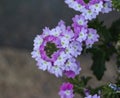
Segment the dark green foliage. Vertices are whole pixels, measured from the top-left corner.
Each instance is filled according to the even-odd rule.
[[[82,95],[82,96],[86,96],[84,94],[85,85],[86,86],[88,82],[91,78],[92,77],[83,77],[85,76],[81,77],[77,76],[73,79],[71,78],[67,80],[74,85],[74,92]]]
[[[112,0],[113,7],[119,10],[120,10],[120,0]]]
[[[101,79],[104,74],[105,69],[106,71],[105,64],[105,60],[106,62],[105,56],[106,56],[105,52],[101,49],[99,49],[95,48],[97,49],[92,49],[92,55],[93,63],[91,69],[92,69],[94,74],[97,78],[99,81]]]
[[[107,85],[104,85],[102,88],[102,98],[120,98],[120,93],[115,90],[114,90]]]
[[[113,22],[112,26],[111,26],[110,30],[112,33],[111,32],[113,40],[111,41],[115,41],[114,42],[116,46],[115,45],[116,50],[116,54],[117,56],[116,57],[117,61],[116,59],[116,63],[118,70],[118,80],[117,78],[118,83],[116,84],[120,84],[120,79],[119,81],[120,77],[120,19],[116,20],[118,21]]]
[[[110,31],[112,36],[112,40],[111,41],[117,42],[120,38],[120,19],[116,20],[118,21],[113,22],[111,28],[110,26]]]
[[[97,78],[98,80],[102,80],[101,79],[104,74],[105,69],[106,71],[106,64],[105,66],[106,61],[107,61],[109,60],[111,55],[114,53],[115,53],[115,48],[112,40],[112,36],[110,32],[103,24],[103,22],[101,22],[97,19],[89,23],[89,27],[95,28],[100,36],[99,43],[93,46],[93,48],[89,49],[88,52],[90,52],[92,54],[92,58],[93,62],[91,69],[92,69],[94,74]]]
[[[120,88],[120,79],[117,79],[116,86],[117,84]]]

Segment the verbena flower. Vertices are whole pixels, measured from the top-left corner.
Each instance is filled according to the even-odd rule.
[[[100,13],[98,12],[107,13],[112,10],[112,5],[111,0],[65,0],[65,3],[68,4],[69,7],[72,8],[77,11],[81,12],[81,13],[85,18],[86,19],[91,20],[95,18],[96,18],[96,16]]]
[[[72,84],[68,82],[69,83],[63,83],[60,88],[59,94],[61,98],[73,98],[74,97],[73,90],[73,85]]]
[[[80,27],[84,27],[82,26],[87,27],[87,24],[88,22],[83,15],[74,15],[76,16],[72,18],[73,22],[72,26],[75,27],[79,26]]]
[[[54,28],[50,30],[50,29],[46,27],[47,28],[43,29],[43,33],[41,35],[37,35],[37,36],[34,41],[34,46],[32,54],[31,52],[33,59],[34,57],[37,62],[37,65],[39,69],[46,70],[53,74],[54,74],[58,77],[63,75],[64,73],[69,77],[75,77],[79,73],[81,69],[79,65],[77,63],[76,65],[76,60],[74,58],[81,54],[82,49],[81,44],[80,44],[76,41],[73,40],[74,36],[74,34],[70,27],[66,27],[63,21],[60,21],[58,25]],[[72,75],[66,74],[66,72],[70,72],[74,73],[74,76]]]
[[[75,39],[81,43],[85,41],[87,38],[87,30],[88,32],[87,28],[83,28],[85,27],[81,28],[81,29],[77,27],[78,28],[74,28],[76,29],[75,32]]]
[[[103,8],[101,12],[104,13],[110,13],[108,12],[112,11],[112,0],[104,0],[105,3],[103,4]]]
[[[98,41],[99,35],[98,35],[96,30],[92,28],[88,28],[87,37],[87,38],[85,42],[87,47],[92,47],[93,44]]]
[[[98,41],[99,37],[99,35],[98,35],[96,30],[92,28],[88,28],[88,24],[87,26],[88,20],[87,21],[83,15],[75,15],[75,17],[73,17],[73,22],[72,26],[74,30],[74,40],[78,41],[81,45],[81,47],[84,43],[87,48],[90,47],[92,47],[93,44]]]

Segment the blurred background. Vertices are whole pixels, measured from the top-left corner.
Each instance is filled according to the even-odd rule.
[[[33,40],[36,35],[41,33],[43,28],[47,26],[51,28],[55,27],[60,20],[61,19],[65,21],[68,26],[71,22],[71,18],[78,13],[68,7],[64,2],[64,0],[0,0],[0,98],[59,98],[58,93],[59,89],[59,85],[62,83],[63,79],[59,79],[54,76],[42,71],[38,70],[36,66],[36,62],[32,59],[30,54],[32,50],[33,46]],[[105,25],[110,26],[112,22],[119,18],[120,17],[120,13],[114,11],[108,14],[98,16],[100,20],[105,20]],[[90,66],[83,66],[92,63],[91,62],[90,57],[85,55],[80,58],[81,62],[81,67],[82,65],[84,70],[81,74],[85,74],[86,72],[86,76],[93,73],[89,70]],[[104,81],[108,81],[112,79],[114,80],[114,71],[110,71],[115,68],[110,67],[111,69],[107,71],[104,77],[103,76],[103,81],[95,85],[98,85],[104,83]],[[114,62],[112,61],[109,63],[107,64],[111,64]],[[83,61],[86,59],[86,62]],[[92,84],[92,81],[89,83]]]

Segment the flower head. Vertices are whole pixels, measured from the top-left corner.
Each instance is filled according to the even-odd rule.
[[[72,8],[77,11],[81,12],[84,17],[85,15],[85,19],[91,20],[95,18],[96,18],[96,17],[99,13],[100,12],[106,13],[112,10],[112,7],[111,0],[65,0],[65,3],[68,4],[69,7]]]
[[[105,13],[110,13],[108,12],[112,11],[112,0],[104,0],[105,3],[103,5],[102,11],[100,12]]]
[[[98,41],[99,35],[98,35],[96,30],[91,28],[88,28],[87,37],[86,41],[85,42],[87,47],[91,47],[94,43]]]
[[[73,22],[72,26],[74,27],[78,26],[81,27],[85,26],[83,27],[87,27],[87,24],[88,22],[83,15],[74,15],[76,16],[72,18]]]
[[[73,24],[72,24],[74,31],[74,39],[76,42],[77,40],[79,44],[82,44],[78,46],[80,47],[81,45],[81,48],[84,42],[86,46],[88,49],[88,47],[92,47],[93,44],[98,41],[99,35],[98,35],[96,30],[92,28],[88,28],[88,24],[87,26],[88,20],[85,19],[85,16],[81,15],[76,15],[73,19]]]
[[[61,97],[62,98],[73,98],[74,97],[73,90],[73,85],[72,84],[68,82],[69,83],[63,83],[60,88],[59,94]]]
[[[37,62],[37,65],[39,69],[46,70],[58,77],[64,75],[62,74],[66,71],[73,71],[76,75],[80,72],[75,73],[76,69],[77,70],[79,70],[75,67],[77,67],[80,66],[75,63],[77,62],[73,62],[71,61],[72,59],[70,58],[74,58],[81,53],[82,49],[80,45],[79,47],[76,42],[73,43],[74,32],[69,28],[71,27],[66,27],[64,22],[62,21],[60,21],[56,27],[50,30],[50,29],[46,27],[43,31],[42,35],[37,35],[37,36],[34,41],[34,46],[32,54],[31,52],[33,59],[34,57]],[[69,70],[64,66],[68,66],[67,62],[69,62],[68,61],[73,63],[73,66],[71,63],[69,66],[70,67]],[[73,45],[74,43],[75,44],[75,48],[73,51]],[[72,50],[72,52],[67,50],[70,49]]]

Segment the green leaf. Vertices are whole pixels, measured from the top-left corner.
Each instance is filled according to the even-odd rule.
[[[114,8],[116,8],[119,12],[120,8],[120,0],[112,0],[112,4]]]
[[[68,81],[74,85],[74,93],[81,94],[82,96],[86,96],[84,94],[84,87],[85,89],[88,82],[91,78],[92,77],[88,77],[82,76],[83,77],[77,76],[74,78],[69,78]]]
[[[117,93],[117,91],[112,89],[112,88],[107,85],[104,85],[102,88],[102,93],[101,91],[102,95],[102,98],[120,98],[120,93]]]
[[[104,51],[102,49],[96,48],[91,52],[93,53],[92,57],[93,61],[92,67],[91,68],[95,76],[96,76],[98,80],[102,80],[101,79],[104,74],[105,69],[106,71],[105,63],[106,59],[106,55]]]
[[[104,71],[106,70],[105,62],[108,61],[109,61],[111,55],[115,53],[116,51],[115,47],[114,46],[113,36],[114,36],[116,35],[112,35],[112,34],[109,29],[105,28],[107,27],[103,25],[103,22],[101,22],[97,19],[96,19],[94,20],[89,23],[89,27],[92,28],[96,29],[98,33],[100,36],[99,42],[98,43],[93,45],[93,48],[89,49],[88,48],[88,52],[92,53],[92,55],[93,63],[91,68],[93,72],[93,74],[98,78],[96,79],[101,80],[102,76],[104,75]],[[112,29],[111,31],[113,32]]]
[[[112,24],[110,28],[110,31],[112,36],[112,40],[110,41],[117,42],[119,39],[120,41],[120,19],[119,19],[114,22]]]

